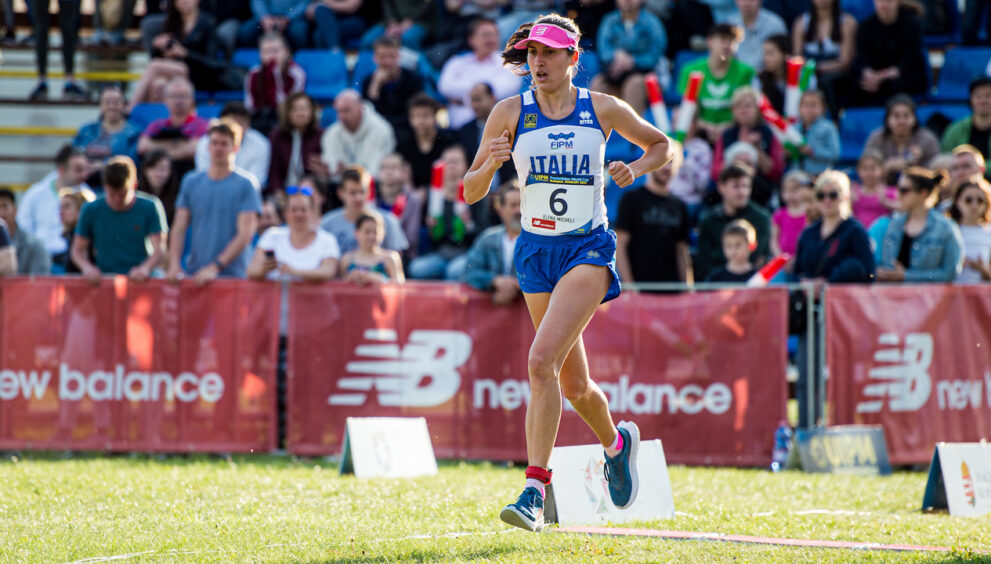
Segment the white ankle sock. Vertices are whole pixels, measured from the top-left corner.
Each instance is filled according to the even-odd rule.
[[[623,441],[622,437],[617,428],[616,437],[611,445],[605,449],[606,455],[610,457],[614,457],[622,451],[623,447]]]
[[[534,478],[527,478],[526,481],[525,487],[533,487],[537,489],[540,493],[542,498],[546,497],[545,496],[545,484],[539,480]]]

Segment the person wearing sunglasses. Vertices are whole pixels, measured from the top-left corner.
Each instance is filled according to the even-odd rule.
[[[956,283],[977,283],[991,280],[991,205],[991,185],[982,179],[965,182],[958,187],[952,200],[952,205],[949,209],[949,215],[957,224],[962,236],[964,261],[963,269],[956,279]]]
[[[960,231],[954,223],[933,208],[934,198],[938,196],[938,188],[946,179],[946,173],[918,167],[908,167],[898,180],[898,191],[903,213],[892,219],[882,241],[881,262],[878,269],[878,280],[888,282],[952,282],[961,271],[963,264],[963,242]]]
[[[875,263],[868,234],[860,222],[852,217],[850,179],[843,173],[832,169],[820,174],[815,183],[815,193],[816,205],[819,209],[819,219],[807,227],[800,236],[797,246],[793,276],[799,281],[810,282],[816,286],[816,295],[823,284],[846,283],[872,283],[875,276]],[[816,411],[812,419],[808,418],[806,389],[809,376],[813,379],[813,388],[818,396],[822,375],[820,371],[822,351],[818,347],[819,340],[817,335],[813,335],[812,343],[808,342],[809,336],[805,330],[798,333],[799,341],[797,364],[799,368],[798,384],[799,428],[813,426],[821,415],[820,409],[821,403],[817,396],[813,401]],[[807,355],[811,352],[816,356],[813,375],[808,374]],[[814,331],[818,332],[819,323],[813,323]],[[810,344],[814,346],[814,350],[809,350]]]

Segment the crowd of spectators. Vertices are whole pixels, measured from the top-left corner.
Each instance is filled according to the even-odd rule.
[[[610,0],[559,2],[532,0],[448,0],[442,3],[360,0],[256,0],[246,1],[172,0],[152,4],[140,27],[151,63],[129,93],[114,85],[99,90],[99,114],[55,157],[55,169],[18,199],[0,190],[0,212],[19,273],[79,273],[94,280],[103,272],[176,279],[186,274],[203,284],[219,276],[307,280],[342,278],[361,284],[402,283],[406,278],[459,280],[493,292],[493,301],[506,304],[519,295],[510,258],[519,227],[519,189],[510,163],[493,180],[493,197],[469,207],[462,199],[461,180],[477,149],[486,118],[497,101],[520,92],[526,81],[502,66],[500,49],[518,22],[544,10],[568,10],[586,26],[581,46],[601,63],[591,87],[619,95],[644,115],[649,114],[645,77],[652,72],[680,94],[695,70],[704,76],[689,130],[682,133],[677,159],[625,192],[611,211],[618,237],[618,269],[625,282],[744,281],[773,256],[788,255],[784,278],[833,282],[990,280],[991,245],[985,160],[991,150],[991,78],[976,76],[970,90],[971,115],[935,131],[920,121],[917,105],[925,100],[927,65],[923,42],[926,2],[873,0],[869,16],[854,18],[839,0],[784,2],[753,0]],[[307,94],[307,74],[293,57],[300,49],[368,50],[372,65],[352,87],[323,100]],[[785,142],[762,111],[765,103],[784,113],[786,59],[794,54],[816,62],[815,73],[800,99],[794,125],[804,143]],[[855,162],[842,162],[838,124],[846,108],[865,104],[886,109]],[[242,90],[244,100],[227,103],[214,123],[197,114],[197,92]],[[168,116],[138,127],[127,113],[145,102],[163,103]],[[239,70],[228,62],[236,48],[258,48],[258,65]],[[835,237],[848,242],[856,264],[822,252]],[[94,39],[108,44],[123,41],[119,27],[99,29]],[[693,61],[680,54],[695,49]]]

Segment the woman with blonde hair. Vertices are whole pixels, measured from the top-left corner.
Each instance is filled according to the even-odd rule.
[[[823,284],[844,283],[872,283],[875,276],[875,263],[869,237],[863,226],[852,217],[850,179],[843,173],[832,169],[820,174],[815,183],[815,197],[818,205],[820,217],[802,232],[797,247],[794,275],[798,280],[815,284],[817,296],[818,290]],[[820,370],[822,352],[818,347],[818,335],[814,334],[811,344],[807,331],[800,331],[797,363],[799,368],[798,384],[799,428],[814,426],[821,415],[821,399],[819,395],[822,378]],[[809,378],[807,356],[811,352],[815,354],[814,371],[811,376],[814,393],[812,399],[813,412],[810,416],[807,402],[810,398],[807,392]],[[818,323],[813,323],[814,333],[817,333]],[[809,350],[810,345],[815,349]]]

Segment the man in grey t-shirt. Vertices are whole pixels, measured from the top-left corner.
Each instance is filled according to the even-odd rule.
[[[236,123],[223,121],[209,128],[210,167],[206,172],[191,172],[183,179],[176,205],[169,250],[168,279],[178,280],[181,270],[181,262],[187,227],[191,225],[191,250],[186,266],[198,284],[205,284],[220,276],[244,278],[250,258],[249,245],[256,230],[261,205],[256,181],[234,170],[234,156],[239,146],[241,129]]]
[[[321,228],[336,237],[342,255],[358,247],[355,235],[355,222],[361,215],[379,212],[367,203],[370,192],[369,177],[362,167],[354,166],[343,171],[338,194],[344,206],[324,215],[321,221]],[[380,213],[385,223],[385,238],[381,247],[402,253],[408,248],[409,243],[397,218],[391,212]]]

